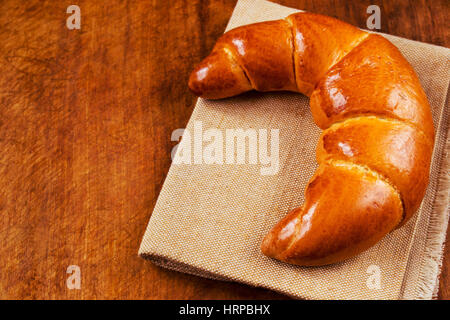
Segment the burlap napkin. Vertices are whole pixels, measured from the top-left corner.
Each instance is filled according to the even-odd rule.
[[[450,144],[447,139],[449,110],[446,100],[449,81],[450,49],[386,35],[402,52],[414,67],[429,98],[437,132],[429,188],[420,209],[406,226],[390,234],[370,250],[348,261],[330,266],[309,268],[289,265],[266,257],[260,253],[260,242],[270,228],[291,209],[302,204],[305,185],[316,169],[315,150],[320,131],[314,124],[306,97],[293,93],[261,93],[251,92],[237,97],[215,101],[199,99],[187,126],[190,136],[183,136],[183,143],[193,144],[194,126],[202,127],[203,133],[208,129],[217,129],[225,134],[227,129],[267,129],[270,136],[271,129],[279,129],[279,166],[277,174],[261,174],[261,168],[269,166],[264,164],[172,164],[143,238],[139,254],[160,266],[204,277],[234,281],[267,288],[298,298],[321,299],[372,299],[431,298],[436,291],[448,218],[449,152]],[[282,18],[298,10],[259,0],[241,0],[237,4],[226,30],[245,24]]]

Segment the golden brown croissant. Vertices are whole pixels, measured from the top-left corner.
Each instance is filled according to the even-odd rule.
[[[317,149],[318,169],[306,187],[304,206],[293,210],[271,230],[262,243],[262,252],[266,255],[289,263],[301,265],[324,265],[344,260],[369,248],[394,229],[404,224],[419,207],[428,183],[429,169],[434,142],[434,129],[429,104],[415,72],[396,47],[382,36],[371,34],[333,18],[309,13],[296,13],[283,20],[263,22],[236,28],[224,34],[217,42],[211,54],[199,64],[190,76],[189,87],[198,96],[214,99],[229,97],[253,89],[264,91],[286,90],[300,92],[310,97],[311,112],[317,125],[323,130]]]

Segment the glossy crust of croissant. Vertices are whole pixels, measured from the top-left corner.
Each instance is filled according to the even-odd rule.
[[[404,224],[419,207],[428,184],[430,162],[434,143],[434,129],[429,104],[415,72],[396,47],[383,37],[365,32],[333,18],[309,13],[296,13],[282,20],[264,22],[236,28],[224,34],[217,42],[211,54],[199,64],[189,78],[189,88],[198,96],[213,99],[229,97],[253,89],[260,91],[288,90],[302,93],[310,97],[311,111],[315,122],[323,131],[316,150],[319,167],[307,186],[303,206],[293,210],[270,231],[263,241],[261,248],[265,255],[293,264],[309,266],[330,264],[341,261],[360,253],[376,243],[388,233]]]

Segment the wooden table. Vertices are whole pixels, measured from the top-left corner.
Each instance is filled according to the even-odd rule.
[[[140,241],[170,165],[170,152],[175,143],[170,141],[172,130],[184,127],[190,116],[196,98],[187,90],[187,78],[194,65],[209,52],[218,36],[222,33],[234,7],[235,0],[187,1],[29,1],[5,0],[0,2],[0,206],[0,298],[7,299],[242,299],[287,298],[273,292],[232,283],[208,280],[158,268],[136,256]],[[407,38],[445,46],[450,44],[448,24],[449,1],[330,1],[285,0],[282,4],[336,17],[360,27],[366,27],[367,4],[377,4],[381,7],[382,31]],[[450,248],[448,238],[440,284],[440,299],[450,299]],[[66,8],[74,2],[81,8],[81,30],[69,30],[66,26]],[[81,290],[69,290],[66,286],[68,265],[78,265],[81,269]]]

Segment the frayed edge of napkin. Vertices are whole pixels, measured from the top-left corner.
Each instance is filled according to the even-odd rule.
[[[438,186],[433,204],[433,212],[444,212],[444,215],[431,215],[428,228],[426,244],[426,250],[422,264],[423,267],[419,275],[417,287],[417,294],[416,299],[438,299],[439,287],[439,283],[443,260],[445,243],[449,219],[450,181],[450,145],[449,126],[448,124],[449,120],[448,112],[445,111],[449,103],[449,90],[447,90],[446,105],[443,109],[443,118],[440,123],[446,126],[443,130],[447,135],[444,140],[443,152],[441,154]]]

